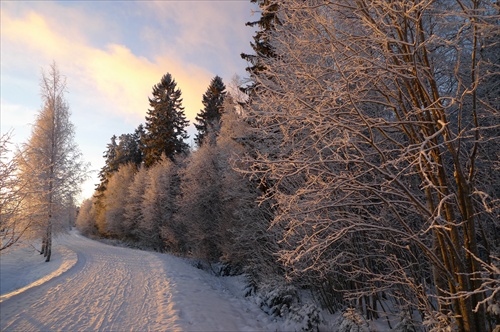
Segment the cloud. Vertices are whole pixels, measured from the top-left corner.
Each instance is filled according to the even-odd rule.
[[[162,76],[168,72],[172,74],[183,94],[184,104],[188,118],[193,119],[202,106],[201,98],[207,87],[212,75],[210,71],[190,62],[186,62],[172,54],[159,54],[155,57],[148,58],[134,54],[128,46],[111,42],[102,47],[94,46],[81,27],[67,26],[67,15],[72,17],[75,23],[84,22],[92,26],[93,19],[83,12],[79,13],[71,9],[58,8],[57,15],[64,16],[65,20],[59,20],[54,15],[26,10],[16,17],[8,8],[2,8],[2,28],[1,35],[2,49],[8,48],[9,52],[2,52],[2,70],[20,69],[29,65],[31,71],[47,66],[52,60],[56,61],[62,72],[67,78],[69,90],[74,94],[85,95],[93,99],[93,104],[102,104],[103,111],[122,115],[132,122],[142,121],[149,106],[148,101],[153,85],[159,82]],[[100,20],[97,25],[103,26]]]
[[[112,135],[132,132],[137,125],[142,122],[149,106],[148,99],[151,94],[153,85],[159,83],[163,75],[170,72],[181,90],[187,117],[192,121],[202,107],[201,98],[215,73],[229,80],[234,73],[242,73],[244,63],[239,57],[239,53],[249,50],[249,41],[252,33],[245,25],[249,2],[208,1],[204,2],[160,1],[2,1],[0,13],[1,99],[1,130],[15,129],[16,142],[21,143],[29,135],[30,124],[41,104],[38,85],[41,69],[55,61],[63,75],[67,77],[68,92],[67,96],[76,128],[76,139],[87,160],[92,162],[92,169],[97,170],[103,165],[102,153]],[[97,181],[97,173],[93,173],[92,177],[84,186],[84,197],[89,197]],[[187,130],[192,136],[196,130],[191,125]]]
[[[194,7],[178,1],[154,1],[145,3],[154,15],[162,28],[154,31],[147,31],[154,36],[159,48],[166,53],[174,51],[187,59],[195,59],[205,66],[217,71],[213,73],[229,79],[233,74],[240,73],[245,65],[239,54],[243,52],[251,52],[250,41],[255,29],[244,26],[247,21],[257,20],[252,15],[252,9],[257,7],[244,1],[198,1]],[[166,31],[171,31],[174,37],[162,38]],[[173,42],[176,47],[171,47]]]
[[[7,103],[2,97],[0,103],[2,112],[0,117],[1,133],[3,134],[11,131],[16,130],[13,134],[14,141],[17,142],[15,135],[16,136],[21,136],[23,139],[29,135],[31,130],[31,124],[26,122],[26,118],[32,120],[35,113],[35,109],[21,105],[16,105]]]

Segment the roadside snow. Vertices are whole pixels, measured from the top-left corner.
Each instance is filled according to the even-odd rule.
[[[117,330],[222,331],[282,331],[283,327],[242,295],[243,279],[236,277],[216,277],[192,266],[184,259],[168,255],[110,246],[86,238],[74,232],[57,240],[52,262],[46,264],[37,252],[26,247],[17,248],[9,254],[2,255],[0,282],[2,286],[2,300],[0,304],[0,331],[21,330],[25,331],[44,330]]]
[[[54,250],[50,262],[45,262],[44,258],[39,253],[32,245],[26,242],[17,244],[11,248],[6,250],[0,254],[0,302],[5,300],[28,289],[41,285],[51,279],[60,275],[71,268],[77,261],[76,253],[64,247],[59,246],[56,238],[54,241]]]

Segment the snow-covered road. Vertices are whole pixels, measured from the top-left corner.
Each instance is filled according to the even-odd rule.
[[[5,299],[0,304],[0,330],[5,331],[77,331],[88,330],[123,331],[127,330],[142,331],[244,331],[267,330],[276,328],[260,310],[244,299],[235,295],[233,290],[217,278],[191,266],[183,259],[167,255],[111,246],[85,238],[77,233],[73,233],[58,240],[58,245],[76,253],[78,259],[72,268],[62,274],[42,284]]]

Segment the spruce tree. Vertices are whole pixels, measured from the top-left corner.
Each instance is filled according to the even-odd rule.
[[[247,26],[259,28],[253,38],[254,42],[250,43],[252,48],[255,52],[255,54],[249,54],[243,53],[240,55],[242,59],[247,61],[251,65],[245,69],[251,76],[259,74],[265,70],[265,66],[263,63],[265,58],[274,58],[276,55],[272,47],[269,42],[268,33],[275,30],[280,23],[277,14],[279,9],[279,5],[276,0],[249,0],[253,3],[256,3],[259,7],[261,11],[261,18],[257,21],[245,23]],[[246,93],[251,94],[251,91],[257,86],[255,81],[248,86],[242,89]]]
[[[202,145],[208,134],[213,134],[214,138],[219,134],[221,117],[223,110],[223,104],[227,93],[226,88],[222,80],[219,76],[215,76],[211,81],[209,86],[206,92],[203,96],[203,101],[204,109],[200,110],[196,117],[197,124],[194,125],[198,131],[198,133],[194,139],[198,146]]]
[[[153,87],[153,97],[148,99],[151,107],[147,113],[145,127],[146,133],[145,133],[143,150],[144,163],[148,167],[160,160],[163,153],[172,160],[179,154],[187,153],[189,150],[189,146],[184,140],[188,138],[186,128],[190,123],[186,118],[182,104],[181,91],[169,72],[168,73],[162,77],[160,82]]]
[[[96,197],[100,197],[102,193],[106,190],[109,179],[113,173],[117,171],[120,166],[129,163],[139,166],[142,162],[143,157],[142,154],[142,142],[144,134],[144,130],[142,124],[131,134],[123,134],[118,137],[114,134],[111,138],[111,142],[107,145],[107,149],[102,156],[105,158],[105,164],[99,173],[100,182],[96,187]]]

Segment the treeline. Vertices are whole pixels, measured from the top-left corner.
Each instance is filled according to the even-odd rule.
[[[203,99],[205,108],[198,116],[197,150],[190,153],[183,143],[187,123],[183,117],[179,93],[160,94],[179,116],[169,128],[152,125],[155,119],[169,116],[154,115],[156,90],[144,128],[139,127],[135,133],[114,138],[106,153],[107,161],[96,196],[82,206],[78,224],[87,232],[134,241],[155,249],[224,263],[235,271],[249,274],[249,293],[265,294],[260,307],[272,314],[295,316],[303,321],[307,330],[322,321],[315,306],[301,302],[300,292],[308,290],[320,306],[332,313],[342,310],[339,327],[366,330],[371,320],[384,320],[388,328],[409,331],[492,331],[500,322],[500,193],[499,132],[500,128],[499,5],[494,1],[339,1],[335,2],[255,0],[263,11],[260,20],[249,24],[259,28],[252,44],[256,54],[242,54],[249,63],[250,83],[244,89],[248,99],[239,104],[213,81]]]
[[[243,120],[243,107],[227,91],[222,79],[217,76],[213,78],[203,98],[204,109],[197,115],[195,125],[198,131],[195,138],[197,149],[193,152],[185,142],[187,122],[184,115],[180,90],[170,74],[166,74],[154,88],[145,124],[138,126],[134,133],[113,136],[104,154],[105,164],[100,173],[100,182],[93,197],[84,201],[79,212],[77,226],[84,234],[119,239],[144,248],[199,258],[211,263],[224,263],[236,272],[250,271],[270,260],[273,252],[269,247],[267,230],[269,217],[269,209],[256,202],[261,190],[236,168],[243,168],[241,161],[246,148],[244,143],[235,139],[248,132],[249,125]]]

